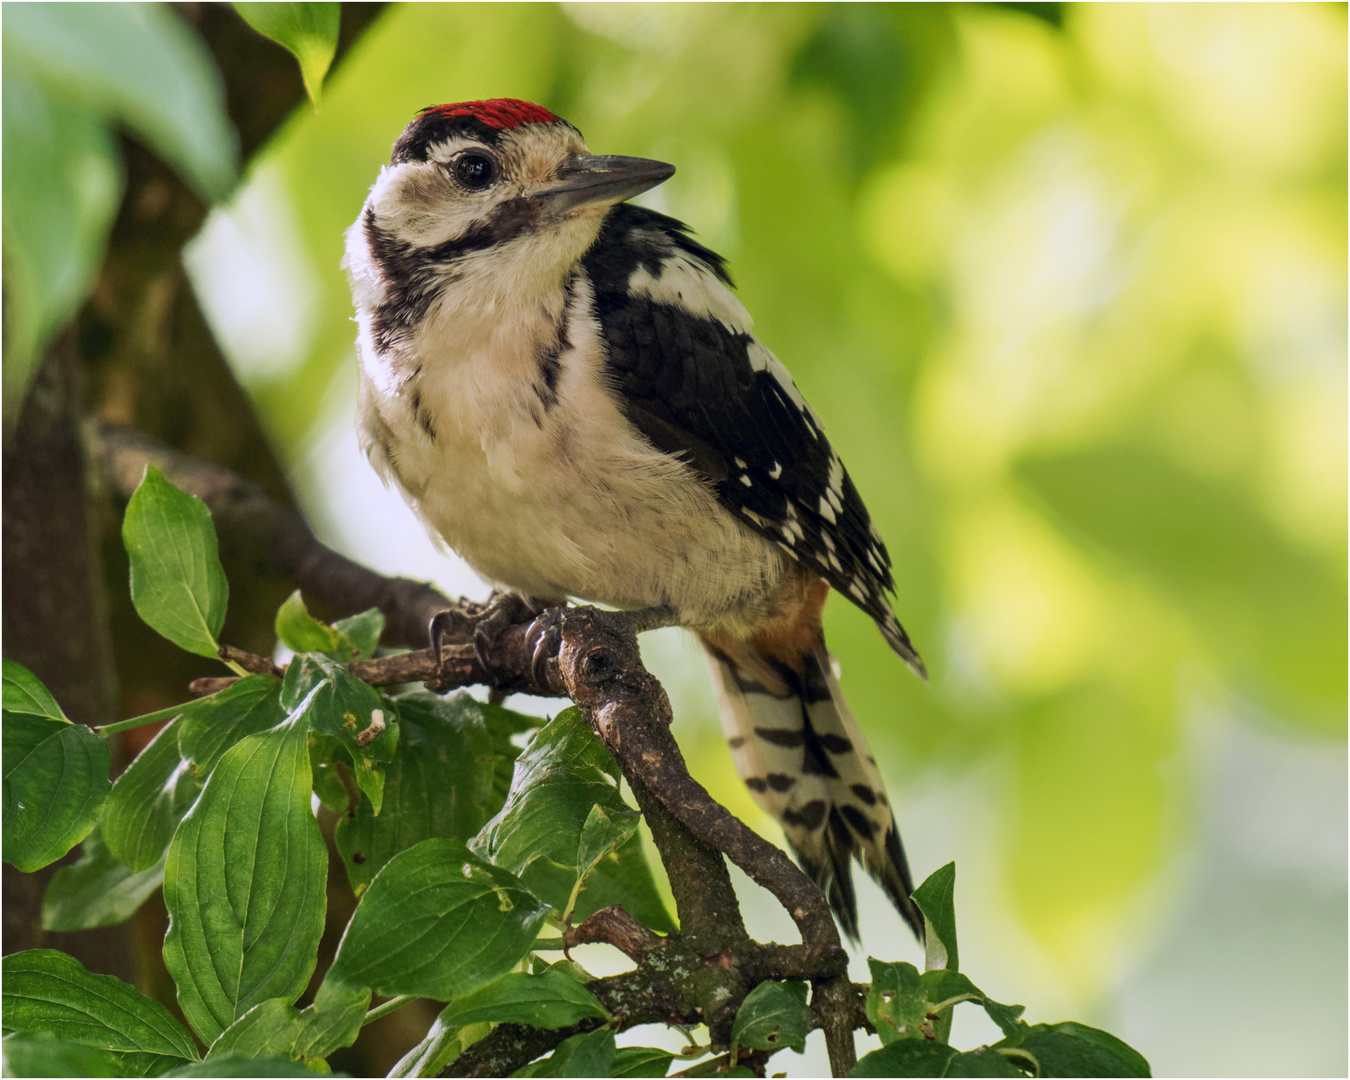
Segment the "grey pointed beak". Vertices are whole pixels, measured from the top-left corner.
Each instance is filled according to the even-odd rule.
[[[592,155],[572,158],[559,168],[555,180],[545,185],[538,193],[550,208],[559,213],[588,205],[610,205],[626,200],[663,182],[675,173],[675,166],[654,160],[633,157]]]

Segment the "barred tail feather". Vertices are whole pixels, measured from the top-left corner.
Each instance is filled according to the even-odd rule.
[[[722,723],[737,770],[759,805],[783,825],[785,836],[806,872],[822,887],[845,933],[856,942],[858,935],[856,899],[852,881],[850,859],[855,857],[876,879],[917,935],[923,937],[923,918],[910,896],[914,887],[882,779],[866,739],[844,699],[822,640],[802,658],[800,672],[746,644],[732,653],[703,639],[711,664]]]

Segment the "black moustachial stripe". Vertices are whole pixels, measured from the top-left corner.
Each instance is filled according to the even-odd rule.
[[[595,292],[594,308],[607,346],[607,371],[626,416],[659,450],[679,455],[712,482],[721,503],[750,527],[784,548],[878,621],[895,621],[885,593],[894,589],[889,555],[875,534],[865,505],[810,412],[801,409],[771,370],[755,370],[751,352],[756,340],[747,332],[629,289],[630,278],[641,269],[657,280],[672,260],[684,259],[729,283],[722,258],[691,239],[679,221],[624,203],[609,213],[599,237],[581,261]],[[826,499],[834,521],[821,508]]]
[[[421,323],[439,292],[455,280],[455,263],[466,256],[504,244],[536,230],[542,209],[537,199],[522,196],[497,204],[486,219],[473,225],[463,234],[433,245],[414,245],[380,224],[373,204],[367,204],[361,222],[369,250],[384,287],[384,298],[373,310],[372,329],[376,351],[383,353],[398,348],[406,334]]]

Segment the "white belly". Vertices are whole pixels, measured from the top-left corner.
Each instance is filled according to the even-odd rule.
[[[372,372],[368,354],[364,356],[359,426],[373,462],[400,487],[426,524],[486,578],[531,596],[546,598],[571,596],[621,607],[674,606],[686,624],[707,627],[735,623],[763,606],[789,573],[790,558],[723,509],[712,490],[682,461],[654,450],[625,420],[600,378],[598,346],[585,295],[568,330],[572,348],[562,356],[555,399],[546,408],[535,388],[535,353],[503,346],[502,334],[490,334],[472,351],[448,358],[420,350],[420,374],[397,385]],[[420,423],[412,404],[415,390],[418,407],[430,422]]]

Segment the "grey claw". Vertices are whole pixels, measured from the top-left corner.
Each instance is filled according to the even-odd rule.
[[[532,676],[537,684],[546,684],[548,677],[548,663],[556,657],[561,644],[561,621],[566,609],[560,608],[550,608],[541,613],[531,624],[527,632],[527,641],[533,644],[531,663]]]
[[[429,647],[435,656],[438,672],[443,662],[443,648],[444,638],[453,628],[456,617],[456,613],[448,609],[437,613],[431,619],[428,625]]]

